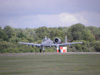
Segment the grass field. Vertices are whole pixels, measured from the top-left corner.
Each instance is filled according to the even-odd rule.
[[[15,54],[17,55],[0,55],[0,75],[100,75],[100,54],[47,54],[45,55],[46,54],[41,55],[43,54],[31,55],[33,54],[29,55],[19,55]]]

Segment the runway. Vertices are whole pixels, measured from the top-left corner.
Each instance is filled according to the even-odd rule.
[[[0,53],[0,56],[5,55],[52,55],[57,54],[61,55],[62,54],[66,55],[71,54],[100,54],[100,52],[71,52],[63,53],[51,52],[46,52],[44,53]]]

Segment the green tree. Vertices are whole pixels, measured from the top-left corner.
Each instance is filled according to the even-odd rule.
[[[85,28],[85,26],[81,24],[76,24],[72,26],[68,29],[67,35],[68,33],[68,37],[72,37],[71,40],[83,40],[83,36]],[[70,34],[70,35],[69,36],[69,34]]]
[[[13,28],[12,28],[9,26],[5,26],[4,28],[4,32],[5,32],[9,39],[13,36],[15,35],[14,32]]]
[[[100,52],[100,41],[95,41],[97,42],[93,42],[92,45],[92,47],[93,45],[96,52]]]
[[[8,41],[8,38],[4,31],[1,29],[1,26],[0,29],[0,39],[1,39],[5,41]]]
[[[21,32],[17,35],[19,39],[20,38],[24,38],[23,37],[25,38],[26,37],[24,33],[22,32]]]
[[[89,42],[95,41],[95,36],[88,30],[86,31],[84,31],[84,40],[91,41]]]
[[[62,39],[60,40],[64,41],[65,33],[61,30],[57,28],[50,28],[50,37],[52,40],[56,38],[56,37]]]
[[[71,38],[71,40],[87,40],[87,41],[95,41],[95,38],[94,35],[90,32],[90,30],[87,30],[84,25],[81,24],[76,24],[70,27],[67,33],[69,38]],[[71,38],[72,37],[72,38]]]
[[[36,33],[37,37],[40,37],[38,38],[42,39],[46,36],[49,36],[49,29],[46,27],[41,27],[36,29]]]
[[[91,33],[95,36],[95,40],[100,40],[100,26],[99,28],[91,26],[87,27],[87,29],[91,31]]]

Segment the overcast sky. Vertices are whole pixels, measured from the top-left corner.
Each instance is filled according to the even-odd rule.
[[[57,27],[61,26],[62,27],[66,26],[67,27],[77,23],[81,23],[85,25],[86,26],[93,26],[100,27],[100,0],[0,0],[0,25],[2,28],[8,25],[15,28],[36,28],[44,26],[49,27]]]

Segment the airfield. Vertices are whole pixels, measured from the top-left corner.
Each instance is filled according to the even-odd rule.
[[[0,75],[100,75],[100,52],[73,52],[63,53],[59,53],[53,52],[55,53],[50,52],[52,53],[4,53],[0,53]]]

